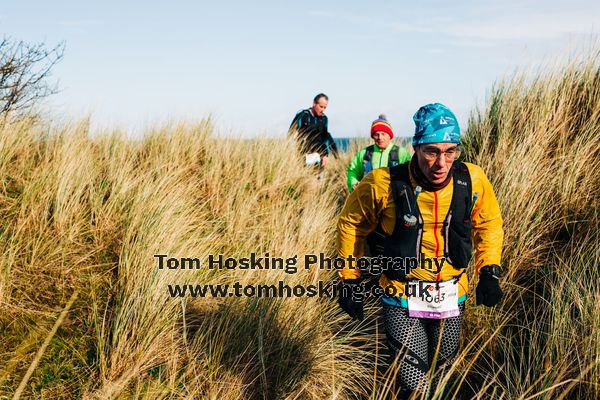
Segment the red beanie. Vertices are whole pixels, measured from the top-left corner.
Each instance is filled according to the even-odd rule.
[[[394,136],[391,124],[388,122],[386,116],[382,114],[374,121],[373,122],[371,128],[371,137],[373,137],[373,134],[378,131],[382,131],[387,133],[392,139]]]

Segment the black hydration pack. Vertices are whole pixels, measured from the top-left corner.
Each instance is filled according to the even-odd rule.
[[[365,175],[369,172],[375,168],[370,168],[367,172],[367,165],[371,162],[375,149],[375,145],[369,145],[366,149],[363,159],[363,175]],[[399,165],[399,146],[393,145],[389,153],[388,158],[388,162],[387,167],[393,167]]]
[[[393,199],[396,209],[396,221],[393,233],[386,236],[383,242],[382,251],[384,257],[399,257],[404,259],[403,264],[394,263],[388,264],[384,274],[390,279],[403,281],[410,272],[407,266],[416,264],[407,262],[411,259],[421,262],[421,251],[423,228],[423,220],[420,213],[416,197],[410,184],[409,169],[409,162],[390,168],[391,186]],[[471,237],[472,223],[470,214],[473,208],[471,176],[466,165],[459,161],[455,161],[453,167],[453,193],[451,203],[443,224],[442,235],[444,239],[444,257],[454,268],[463,269],[467,267],[472,255],[472,242]],[[400,264],[403,268],[395,268]]]

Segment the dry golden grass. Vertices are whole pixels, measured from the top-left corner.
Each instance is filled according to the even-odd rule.
[[[288,140],[241,140],[214,137],[210,119],[197,124],[172,124],[157,128],[136,142],[115,132],[91,138],[87,121],[68,126],[23,119],[0,125],[0,245],[0,396],[12,397],[21,383],[23,398],[107,398],[304,399],[389,398],[394,383],[385,367],[383,330],[378,321],[378,304],[369,304],[366,322],[351,323],[332,300],[322,298],[170,298],[167,284],[274,283],[282,279],[290,286],[332,280],[332,272],[300,269],[295,275],[279,271],[158,270],[154,254],[205,258],[208,253],[239,257],[252,253],[288,256],[322,252],[333,255],[336,216],[347,194],[344,169],[353,154],[343,154],[339,162],[328,169],[327,179],[319,184],[303,165]],[[597,53],[589,59],[530,78],[516,77],[495,85],[485,109],[473,112],[465,138],[468,159],[482,166],[494,185],[505,218],[505,264],[510,272],[503,285],[507,296],[502,306],[487,310],[468,302],[462,349],[452,377],[445,376],[436,398],[526,399],[597,398],[600,373],[599,215],[599,162],[600,72]]]
[[[215,140],[209,120],[193,126],[183,124],[161,127],[136,143],[115,134],[90,139],[87,124],[50,128],[26,120],[1,126],[3,187],[1,201],[3,250],[1,290],[2,356],[0,390],[6,395],[13,393],[72,292],[82,293],[49,345],[24,390],[24,396],[60,398],[195,397],[218,398],[262,397],[263,393],[291,396],[323,398],[357,385],[347,378],[353,369],[369,372],[367,363],[330,376],[327,386],[320,379],[333,369],[335,360],[352,350],[350,338],[336,336],[343,319],[331,301],[320,299],[171,299],[166,284],[205,283],[270,283],[283,279],[290,285],[330,279],[331,275],[303,269],[297,274],[202,270],[183,271],[157,270],[154,253],[205,258],[208,253],[240,257],[253,252],[284,256],[322,251],[331,253],[336,211],[343,186],[320,186],[294,156],[293,144],[279,140]]]

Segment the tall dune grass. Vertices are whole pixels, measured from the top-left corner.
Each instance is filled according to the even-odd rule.
[[[349,376],[370,375],[368,362],[356,364],[350,337],[336,335],[344,321],[328,299],[172,299],[167,292],[167,284],[204,283],[271,283],[284,280],[290,285],[330,279],[330,275],[300,268],[297,274],[273,271],[158,270],[154,254],[205,259],[208,254],[222,254],[233,257],[247,256],[251,252],[284,256],[332,251],[334,222],[343,185],[320,185],[298,160],[292,143],[278,140],[238,140],[213,138],[209,120],[193,126],[183,124],[160,127],[136,143],[113,133],[91,140],[87,123],[53,128],[24,121],[1,126],[2,154],[1,238],[3,246],[1,292],[2,352],[0,390],[5,394],[13,393],[67,300],[75,291],[81,294],[45,352],[37,369],[27,383],[24,396],[60,398],[255,398],[288,396],[322,398],[360,388]],[[353,367],[333,374],[337,361],[352,350]]]
[[[596,171],[600,161],[600,64],[597,52],[588,58],[575,60],[565,67],[539,72],[536,76],[518,75],[499,83],[492,89],[485,108],[472,113],[466,138],[467,158],[483,167],[493,184],[503,212],[505,231],[504,263],[508,271],[505,287],[506,297],[500,312],[480,314],[470,319],[471,329],[490,331],[499,326],[489,356],[482,358],[492,367],[490,371],[481,371],[483,380],[488,379],[499,369],[498,381],[509,398],[596,398],[600,393],[600,319],[597,311],[600,306],[600,280],[599,224],[600,174]]]
[[[154,254],[204,258],[210,253],[242,258],[252,252],[286,257],[321,252],[333,254],[336,217],[347,194],[345,168],[353,154],[343,154],[321,183],[301,162],[292,143],[281,140],[239,140],[217,137],[209,119],[197,124],[169,124],[150,131],[142,140],[132,141],[115,132],[90,138],[88,122],[57,126],[23,118],[0,125],[0,245],[0,394],[10,398],[21,384],[22,398],[109,399],[143,398],[262,399],[387,399],[394,390],[392,373],[385,368],[385,341],[376,303],[369,303],[366,322],[355,324],[339,311],[334,301],[324,298],[170,298],[167,284],[274,283],[282,279],[290,286],[331,280],[335,273],[299,267],[298,272],[223,270],[158,270]],[[451,374],[443,377],[436,398],[527,399],[598,398],[600,371],[599,215],[599,161],[600,68],[597,53],[592,58],[531,77],[517,76],[494,85],[485,108],[473,111],[465,137],[466,159],[482,166],[492,181],[503,211],[506,235],[504,261],[509,273],[503,284],[506,296],[502,305],[492,309],[477,307],[469,300],[461,352]],[[65,307],[77,292],[75,304]]]

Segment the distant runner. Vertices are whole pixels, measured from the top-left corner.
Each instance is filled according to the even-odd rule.
[[[392,167],[408,161],[412,158],[410,154],[405,148],[400,148],[391,142],[394,136],[393,130],[385,115],[381,114],[371,125],[370,134],[375,143],[360,150],[348,167],[347,182],[349,190],[352,193],[362,178],[374,169],[385,167]],[[382,248],[381,248],[383,236],[381,232],[375,231],[366,236],[365,256],[373,256],[382,255]]]
[[[331,135],[328,131],[328,119],[324,112],[328,105],[328,96],[321,93],[314,98],[312,107],[298,112],[291,123],[289,130],[289,135],[293,136],[298,140],[301,152],[305,157],[306,165],[320,165],[322,168],[328,165],[330,155],[337,157],[337,147]]]
[[[401,148],[391,142],[394,136],[393,130],[385,115],[381,114],[372,124],[370,134],[375,143],[360,150],[348,167],[347,181],[350,192],[354,191],[360,180],[367,174],[374,169],[382,167],[392,167],[410,160],[412,155],[404,148]]]
[[[383,255],[401,263],[389,263],[378,284],[387,292],[380,297],[388,345],[398,359],[398,399],[408,399],[414,391],[421,392],[425,398],[431,398],[441,375],[450,368],[458,352],[461,328],[468,290],[468,281],[465,270],[475,250],[475,272],[479,277],[476,293],[476,303],[491,307],[500,301],[502,293],[499,283],[503,233],[501,212],[492,187],[483,170],[474,164],[459,161],[460,130],[455,115],[440,103],[422,106],[413,117],[416,126],[412,144],[415,152],[411,160],[394,167],[375,169],[366,176],[347,199],[337,224],[337,249],[339,257],[362,256],[366,236],[377,229],[384,235]],[[339,304],[352,318],[363,319],[363,285],[360,271],[346,267],[339,274],[343,281]],[[428,378],[430,369],[437,373],[433,381]]]

